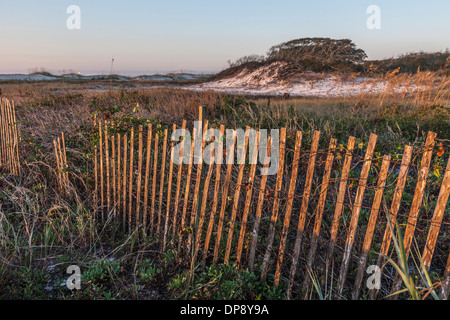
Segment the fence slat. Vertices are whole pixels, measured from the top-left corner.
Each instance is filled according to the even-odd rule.
[[[113,204],[114,216],[116,216],[117,197],[116,194],[117,191],[116,186],[116,168],[115,155],[116,157],[115,150],[115,136],[111,134],[111,152],[112,156],[111,158],[112,184],[113,200]]]
[[[117,181],[117,212],[120,216],[121,198],[121,137],[120,133],[117,133]]]
[[[390,219],[393,226],[395,225],[397,219],[397,215],[401,204],[401,200],[403,192],[406,182],[413,149],[412,147],[407,145],[405,147],[400,168],[395,191],[393,197],[389,213]],[[392,235],[390,229],[388,225],[386,225],[379,256],[376,265],[380,268],[384,262],[384,256],[388,254],[389,247],[392,239]],[[373,289],[370,291],[369,298],[370,300],[374,300],[378,293],[379,289]]]
[[[153,168],[152,181],[152,196],[151,203],[150,224],[150,232],[153,236],[154,225],[155,203],[156,199],[156,195],[157,173],[158,156],[159,142],[159,133],[157,132],[155,133],[154,154]]]
[[[255,140],[252,154],[251,159],[251,165],[248,182],[247,183],[247,187],[246,200],[242,217],[241,228],[239,235],[238,245],[237,250],[237,255],[236,262],[237,266],[240,266],[243,247],[247,225],[248,216],[250,209],[254,185],[254,179],[256,172],[256,167],[258,155],[259,139],[259,130],[255,136]]]
[[[267,142],[267,147],[266,145],[267,152],[264,160],[264,164],[262,172],[262,176],[260,181],[258,201],[255,216],[255,220],[252,233],[252,240],[250,249],[248,266],[250,271],[253,271],[256,252],[256,248],[258,240],[258,236],[261,219],[262,213],[262,207],[264,203],[266,188],[267,179],[268,173],[268,169],[270,164],[271,148],[271,137],[268,137]]]
[[[217,140],[217,144],[215,145],[216,159],[217,159],[215,173],[215,181],[213,202],[212,207],[210,213],[210,217],[208,226],[206,236],[203,252],[202,265],[205,265],[209,249],[210,241],[212,234],[214,224],[215,216],[217,209],[219,199],[219,195],[221,175],[221,165],[223,161],[223,140],[225,128],[223,124],[220,127],[220,137],[215,137],[215,144]]]
[[[148,189],[150,174],[150,163],[151,155],[152,133],[152,126],[150,123],[147,130],[146,152],[145,176],[144,181],[144,192],[143,213],[143,228],[145,232],[147,231],[148,209],[148,195],[149,187]]]
[[[213,264],[215,265],[218,261],[222,232],[225,216],[225,211],[227,203],[228,193],[230,183],[231,179],[231,175],[233,167],[234,157],[234,151],[236,140],[236,131],[232,129],[232,143],[229,147],[226,152],[227,156],[227,169],[226,176],[222,191],[221,207],[218,226],[215,247],[214,251]]]
[[[430,268],[431,262],[439,232],[442,222],[444,215],[445,210],[450,193],[450,157],[449,157],[446,169],[438,198],[432,219],[425,247],[423,252],[422,257],[424,264],[427,268]]]
[[[174,211],[173,215],[172,234],[171,244],[173,245],[175,240],[178,219],[177,214],[178,216],[178,210],[180,193],[182,174],[183,162],[186,137],[186,120],[183,120],[182,125],[182,136],[183,140],[181,149],[179,154],[180,162],[178,166],[177,179],[176,189],[174,203]]]
[[[173,168],[174,148],[174,143],[171,138],[170,147],[169,169],[169,174],[168,183],[166,212],[163,241],[162,252],[165,252],[166,247],[167,235],[169,226],[170,214],[170,207],[172,191]],[[175,132],[176,128],[176,127],[175,123],[174,125],[173,123],[172,132]]]
[[[189,232],[188,237],[186,249],[186,254],[189,255],[191,248],[193,236],[195,229],[195,225],[197,221],[199,191],[201,182],[201,178],[203,163],[203,148],[204,144],[203,140],[204,132],[207,130],[208,122],[206,119],[203,125],[203,131],[201,127],[199,129],[199,139],[195,138],[196,140],[194,146],[199,143],[200,148],[198,156],[199,158],[197,167],[196,178],[196,183],[195,183],[193,199],[191,210],[190,229],[193,232]],[[199,109],[202,110],[202,107]],[[195,155],[195,149],[194,152]]]
[[[166,160],[167,144],[168,134],[168,130],[167,127],[164,131],[163,147],[162,154],[162,159],[160,173],[161,171],[160,178],[159,203],[157,221],[157,227],[156,232],[158,237],[160,237],[161,225],[162,216],[162,212],[164,189],[165,172]]]
[[[417,182],[411,207],[404,236],[404,245],[406,258],[408,258],[411,246],[422,201],[427,181],[430,164],[437,134],[432,131],[428,132],[425,144],[425,150],[421,162]],[[391,294],[396,292],[399,290],[401,283],[401,277],[397,272],[391,290]],[[391,297],[392,300],[398,299],[399,295],[395,295]]]
[[[143,140],[143,127],[141,124],[138,129],[138,170],[137,178],[136,205],[136,209],[135,220],[136,218],[135,224],[136,228],[139,228],[140,222],[140,216],[141,198],[141,194],[142,172],[142,162]],[[139,235],[139,232],[136,234]]]
[[[194,253],[191,262],[191,268],[193,268],[198,254],[202,234],[203,226],[205,218],[207,202],[208,195],[210,182],[214,166],[215,149],[209,154],[209,163],[208,170],[203,189],[202,199],[201,204],[201,209],[199,222],[197,227],[197,231],[194,249]]]
[[[100,189],[101,209],[101,216],[103,220],[104,218],[104,179],[103,158],[103,135],[102,130],[103,132],[102,125],[102,121],[100,120],[98,124],[99,132],[99,143],[100,173],[100,179],[99,177],[100,183]]]
[[[124,134],[123,141],[124,156],[123,157],[123,178],[122,176],[123,185],[122,192],[123,192],[122,196],[123,206],[123,227],[126,228],[126,223],[127,209],[126,204],[127,184],[127,160],[128,154],[127,156],[128,150],[128,143],[127,134]]]
[[[325,274],[328,274],[328,269],[333,257],[334,251],[335,246],[338,233],[339,225],[343,210],[344,204],[344,200],[347,188],[348,178],[351,166],[353,156],[352,154],[355,144],[356,137],[350,136],[348,140],[345,156],[344,162],[342,168],[342,174],[341,174],[339,187],[335,210],[333,217],[331,229],[331,233],[330,240],[328,246],[328,251],[326,256],[325,269]]]
[[[236,219],[237,212],[239,203],[240,194],[245,166],[245,162],[248,144],[248,136],[249,135],[245,134],[244,141],[243,151],[239,160],[239,170],[235,188],[235,191],[231,216],[227,241],[225,255],[224,259],[224,263],[227,263],[229,259],[233,237]],[[246,132],[248,132],[250,128],[246,126]],[[238,146],[239,149],[239,143]]]
[[[292,262],[290,270],[287,291],[286,295],[289,300],[291,297],[292,289],[295,277],[297,270],[298,261],[300,254],[301,249],[301,245],[304,229],[308,207],[310,194],[312,185],[312,181],[315,167],[315,163],[317,155],[318,148],[320,135],[320,131],[315,131],[313,137],[310,155],[307,172],[301,207],[299,217],[293,255]]]
[[[134,134],[134,129],[132,126],[131,131],[129,144],[130,142],[130,154],[129,175],[129,180],[128,185],[129,191],[128,198],[129,196],[128,203],[128,224],[129,232],[131,232],[132,228],[132,202],[133,204],[132,197],[133,186],[134,164],[134,139],[135,141]]]
[[[187,177],[185,189],[183,208],[180,226],[178,241],[178,252],[180,255],[183,236],[185,232],[184,228],[185,228],[186,217],[187,213],[188,202],[190,191],[190,185],[192,173],[192,168],[194,160],[194,151],[196,130],[194,127],[193,132],[193,137],[191,137],[190,155],[188,167]]]
[[[375,229],[381,204],[382,199],[391,160],[391,156],[384,156],[382,164],[380,171],[376,189],[368,223],[364,240],[361,255],[358,264],[358,269],[354,287],[352,294],[352,300],[358,300],[360,292],[362,281],[366,266],[369,252],[372,242],[373,236]]]
[[[307,269],[312,271],[312,267],[314,263],[315,255],[318,244],[319,236],[323,218],[323,212],[325,207],[325,203],[327,195],[334,158],[334,153],[336,146],[337,139],[330,139],[329,151],[327,155],[324,173],[318,203],[316,207],[315,220],[311,242],[310,250],[309,250],[306,267]],[[304,278],[303,287],[308,288],[311,277],[308,276]],[[306,300],[308,296],[306,294],[305,298]]]
[[[296,136],[296,140],[295,144],[294,155],[292,165],[291,177],[289,185],[287,205],[286,204],[285,215],[278,254],[277,261],[274,283],[274,286],[278,286],[279,284],[281,273],[281,269],[283,261],[286,242],[287,237],[289,228],[292,209],[293,202],[295,194],[295,188],[297,183],[298,169],[299,165],[300,153],[302,138],[302,132],[297,130]]]
[[[351,256],[351,252],[353,247],[356,231],[365,191],[368,177],[372,162],[372,158],[378,136],[372,133],[370,136],[368,145],[362,169],[358,187],[352,210],[352,214],[348,230],[343,259],[341,265],[337,288],[337,298],[340,299],[341,297],[347,274]]]
[[[106,177],[106,192],[107,208],[108,216],[111,208],[111,200],[110,179],[110,164],[109,145],[108,124],[105,120],[105,130],[104,134],[105,150],[105,157]]]
[[[274,193],[274,199],[271,219],[270,223],[269,232],[268,242],[263,262],[262,270],[261,275],[261,281],[266,281],[267,275],[269,268],[269,263],[274,239],[276,224],[278,219],[279,211],[280,194],[281,192],[284,172],[284,168],[286,141],[286,128],[281,128],[280,132],[279,155],[279,163],[275,188]]]

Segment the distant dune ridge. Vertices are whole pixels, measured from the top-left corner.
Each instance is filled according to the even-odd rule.
[[[328,97],[365,94],[379,94],[388,90],[392,92],[412,92],[420,88],[433,85],[450,75],[450,51],[432,53],[418,52],[382,60],[368,60],[365,52],[348,39],[312,38],[299,38],[271,47],[265,56],[249,55],[229,63],[229,67],[216,74],[175,73],[165,74],[143,75],[133,77],[120,75],[94,75],[86,76],[74,73],[62,75],[54,75],[48,72],[36,72],[28,75],[18,74],[0,75],[0,82],[11,81],[98,81],[119,82],[122,88],[133,88],[132,83],[140,83],[140,87],[171,86],[182,86],[183,88],[197,91],[210,90],[237,94]],[[93,90],[103,90],[103,86],[97,87]],[[423,81],[425,72],[427,81]]]

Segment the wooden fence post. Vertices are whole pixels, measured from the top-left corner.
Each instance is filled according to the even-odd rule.
[[[391,156],[384,156],[378,180],[370,215],[360,258],[358,262],[358,269],[354,287],[352,294],[352,300],[358,300],[360,292],[362,281],[366,266],[369,252],[372,242],[373,236],[375,229],[381,204],[382,199],[391,160]]]
[[[256,245],[257,247],[259,229],[262,215],[262,208],[264,201],[266,189],[266,185],[268,173],[268,169],[270,164],[271,150],[271,137],[268,137],[267,142],[267,152],[264,160],[264,164],[262,172],[262,176],[260,181],[258,201],[255,216],[255,220],[252,232],[252,240],[250,249],[248,266],[250,271],[253,271],[256,251]]]
[[[251,158],[251,165],[249,177],[248,181],[246,185],[247,186],[246,201],[244,206],[244,210],[242,218],[241,228],[239,236],[237,251],[237,255],[236,262],[237,266],[241,266],[241,259],[244,242],[247,225],[248,216],[250,208],[252,197],[254,185],[254,180],[256,172],[256,166],[258,157],[259,141],[259,130],[256,134],[254,144],[253,152]]]
[[[295,190],[297,182],[298,170],[299,165],[300,153],[302,138],[302,132],[297,130],[296,138],[292,168],[291,177],[289,185],[288,196],[285,215],[281,237],[280,245],[278,255],[276,269],[274,283],[275,286],[278,286],[280,281],[281,271],[283,261],[286,242],[289,228],[292,209],[293,202],[295,195]]]
[[[140,221],[141,195],[142,173],[142,166],[143,138],[143,126],[139,124],[138,133],[138,168],[137,181],[136,202],[136,212],[135,217],[136,221],[135,224],[139,231]],[[139,235],[139,232],[136,234]]]
[[[286,144],[286,129],[281,127],[280,133],[279,156],[279,163],[276,182],[274,193],[274,200],[269,230],[269,235],[268,242],[263,262],[262,270],[261,275],[261,280],[263,283],[266,279],[269,268],[269,263],[274,239],[276,224],[278,219],[279,211],[280,195],[282,187],[283,178],[284,172],[285,152]]]
[[[183,237],[184,230],[185,226],[187,210],[189,195],[190,189],[190,185],[192,173],[192,168],[194,160],[194,152],[195,140],[196,130],[194,127],[193,131],[193,135],[191,138],[191,142],[190,155],[188,167],[187,177],[185,190],[183,208],[180,226],[178,241],[178,251],[179,255],[181,253],[181,249]],[[190,142],[185,142],[188,143]]]
[[[429,169],[431,162],[434,145],[437,134],[430,131],[427,136],[425,144],[425,149],[420,166],[416,187],[408,219],[407,225],[404,236],[404,245],[406,258],[408,258],[415,230],[420,208],[422,201],[428,176]],[[397,292],[399,289],[402,281],[400,276],[397,272],[391,290],[391,294]],[[398,299],[398,295],[393,295],[390,299]]]
[[[126,220],[127,212],[126,208],[127,208],[126,204],[127,184],[127,158],[128,146],[127,135],[125,132],[123,139],[123,150],[124,148],[123,157],[123,178],[122,176],[123,185],[122,192],[123,192],[122,196],[123,206],[123,227],[126,228]]]
[[[157,173],[158,158],[159,140],[159,134],[157,131],[155,134],[154,156],[153,168],[152,183],[152,193],[151,206],[150,223],[150,227],[151,233],[153,233],[154,223],[155,204],[156,196]]]
[[[188,233],[188,237],[186,249],[186,253],[188,256],[191,249],[193,235],[195,231],[195,225],[197,220],[198,208],[198,204],[199,190],[201,181],[201,177],[203,164],[203,148],[204,144],[203,140],[204,132],[207,130],[208,124],[207,120],[203,127],[199,128],[199,141],[197,141],[197,137],[195,137],[195,141],[194,146],[196,149],[197,142],[200,146],[200,150],[199,157],[197,168],[195,185],[192,205],[191,209],[190,230],[191,232]],[[195,149],[193,154],[195,155]]]
[[[323,177],[319,199],[318,203],[316,207],[315,220],[309,253],[308,254],[307,263],[306,265],[307,271],[312,269],[319,238],[321,225],[322,225],[323,213],[325,205],[328,189],[334,158],[334,153],[336,146],[337,139],[330,139],[329,151],[327,155],[326,163]],[[309,276],[304,278],[303,287],[308,289],[309,283],[311,278]],[[307,295],[305,295],[305,299],[307,299]]]
[[[363,200],[365,190],[367,185],[367,181],[371,165],[377,139],[377,135],[372,133],[370,136],[368,145],[359,181],[358,187],[353,206],[351,218],[344,250],[344,254],[339,275],[337,289],[337,296],[339,300],[341,297],[346,278],[351,257],[351,254],[353,246],[358,222]]]
[[[132,228],[132,203],[133,205],[132,196],[133,186],[134,164],[134,139],[135,141],[134,134],[134,127],[131,128],[130,139],[130,157],[129,172],[128,193],[128,229],[131,234]]]
[[[169,169],[169,176],[168,183],[167,198],[166,213],[164,229],[162,252],[165,252],[166,247],[167,235],[169,226],[170,214],[170,207],[172,191],[173,166],[174,150],[174,143],[171,138],[170,146],[170,150]],[[173,124],[172,130],[172,134],[176,130],[176,126],[177,125]]]
[[[430,268],[431,262],[439,232],[442,222],[444,215],[445,210],[450,193],[450,157],[449,157],[443,180],[431,223],[427,238],[426,244],[423,251],[422,257],[424,264],[427,268]]]
[[[231,250],[231,246],[234,232],[235,225],[237,212],[239,203],[240,194],[245,166],[245,162],[248,144],[248,135],[244,133],[244,143],[243,150],[239,163],[239,170],[235,188],[235,192],[234,197],[230,223],[228,235],[224,260],[224,264],[228,262]],[[246,132],[249,131],[250,127],[246,127]]]
[[[194,253],[191,262],[191,268],[194,267],[197,255],[199,250],[201,239],[203,226],[205,218],[207,202],[208,195],[210,182],[214,166],[216,152],[215,147],[210,154],[209,159],[209,163],[207,176],[204,183],[203,190],[201,206],[201,210],[199,222],[197,228],[197,232],[194,249]]]
[[[215,141],[219,141],[215,146],[215,159],[217,159],[216,164],[215,182],[213,202],[210,214],[209,224],[208,225],[204,247],[203,252],[203,256],[202,265],[205,265],[207,257],[214,224],[215,216],[217,209],[219,198],[220,183],[221,171],[221,165],[223,161],[223,141],[225,129],[224,125],[220,125],[220,137],[215,137]]]
[[[406,182],[413,149],[412,147],[407,145],[404,151],[400,168],[396,187],[392,201],[389,213],[391,224],[395,225],[397,217],[398,212],[401,204],[401,200],[403,192]],[[384,262],[384,256],[388,254],[388,252],[392,236],[390,229],[388,225],[386,225],[379,256],[378,255],[377,266],[381,267]],[[369,294],[369,299],[374,300],[378,293],[378,289],[372,289]]]
[[[315,167],[315,163],[317,155],[318,148],[320,135],[320,131],[315,131],[314,133],[308,165],[305,184],[302,201],[297,228],[296,240],[295,242],[293,255],[292,262],[290,270],[288,283],[286,296],[289,300],[291,297],[292,289],[294,282],[295,277],[297,270],[298,260],[300,255],[302,239],[306,220],[306,216],[308,208],[310,193],[311,193],[312,181]]]
[[[175,239],[177,232],[177,228],[178,216],[177,218],[179,204],[180,192],[182,176],[182,172],[185,147],[186,143],[186,120],[183,120],[182,123],[182,145],[179,156],[180,160],[180,162],[178,166],[177,179],[176,189],[174,203],[174,211],[173,216],[172,233],[171,244],[173,245],[175,241]]]
[[[224,184],[222,190],[221,208],[220,213],[218,226],[215,246],[214,253],[213,262],[214,266],[217,262],[219,257],[219,252],[221,240],[222,232],[225,216],[225,211],[227,204],[228,196],[228,192],[231,179],[231,175],[233,167],[234,159],[234,151],[236,140],[236,132],[234,129],[232,132],[232,137],[233,143],[228,147],[230,148],[226,151],[227,157],[227,170]]]
[[[147,132],[146,153],[146,164],[145,175],[144,188],[143,219],[143,227],[145,233],[147,230],[147,226],[148,204],[148,190],[150,171],[151,146],[152,140],[152,126],[153,125],[149,124]]]
[[[157,227],[156,231],[158,238],[160,237],[161,219],[163,196],[164,187],[165,173],[166,155],[167,151],[167,147],[168,129],[164,129],[163,151],[162,152],[161,172],[160,179],[159,203],[158,212],[157,223]]]
[[[347,186],[348,180],[348,176],[350,171],[352,160],[353,155],[352,154],[355,144],[356,137],[350,136],[348,140],[344,162],[342,168],[342,172],[339,186],[338,195],[336,201],[336,205],[331,228],[331,237],[329,242],[328,251],[326,256],[325,269],[325,273],[328,274],[329,265],[332,259],[336,242],[339,226],[340,221],[342,214],[344,206],[344,202]]]

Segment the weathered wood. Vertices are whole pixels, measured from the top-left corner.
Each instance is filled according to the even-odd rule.
[[[16,174],[19,175],[21,174],[21,168],[20,161],[18,144],[19,140],[19,132],[17,128],[17,124],[15,111],[15,107],[14,100],[11,101],[12,109],[13,123],[14,131],[15,151],[16,162],[17,170]]]
[[[227,204],[229,187],[231,179],[231,175],[233,167],[234,157],[234,151],[236,140],[236,132],[234,129],[232,132],[232,143],[226,151],[227,157],[227,170],[224,184],[222,190],[221,208],[220,213],[217,232],[214,253],[213,262],[214,266],[217,262],[219,257],[219,252],[222,234],[223,225],[225,221],[225,211]]]
[[[173,221],[172,228],[172,235],[171,244],[173,245],[175,241],[175,237],[177,233],[178,213],[180,194],[182,175],[183,162],[182,160],[184,157],[184,151],[186,143],[186,120],[183,120],[182,125],[182,139],[183,143],[179,154],[180,162],[178,166],[177,179],[176,189],[174,203]]]
[[[132,196],[133,186],[134,164],[134,139],[135,141],[134,134],[134,129],[132,126],[130,136],[130,157],[129,172],[128,193],[128,222],[129,232],[133,231],[132,230],[132,203],[133,205]]]
[[[127,213],[126,206],[127,182],[127,153],[128,147],[127,136],[128,135],[124,134],[123,145],[124,152],[123,161],[123,175],[122,179],[123,183],[123,189],[122,187],[123,192],[122,196],[123,206],[123,226],[125,229],[126,225],[126,219]]]
[[[173,169],[174,149],[174,143],[171,138],[170,145],[170,149],[169,170],[169,174],[168,183],[166,213],[164,229],[163,241],[162,252],[165,252],[166,248],[167,235],[169,226],[170,214],[170,209],[172,190]],[[173,133],[176,129],[176,125],[174,124],[173,124],[172,131]]]
[[[245,166],[245,162],[248,144],[248,138],[249,138],[247,134],[245,134],[244,141],[243,151],[239,160],[239,168],[238,175],[235,187],[235,192],[233,202],[231,217],[229,227],[225,255],[224,259],[224,263],[227,263],[229,259],[234,231],[235,225],[241,190],[242,182]],[[250,127],[246,127],[246,132],[250,131]]]
[[[94,205],[94,219],[95,217],[95,213],[97,209],[98,205],[98,148],[96,144],[94,146],[94,178],[95,182],[93,199]],[[94,128],[96,128],[96,122],[94,122]]]
[[[247,188],[246,199],[243,212],[241,226],[238,243],[236,255],[236,262],[237,266],[240,266],[241,262],[242,253],[244,242],[247,225],[247,222],[251,204],[253,192],[254,184],[254,180],[256,172],[256,168],[258,156],[259,142],[259,131],[255,135],[254,146],[253,151],[251,157],[251,166],[248,181],[246,185]]]
[[[292,262],[289,275],[287,290],[286,294],[288,299],[292,298],[291,297],[292,289],[294,282],[295,277],[297,270],[298,260],[300,255],[302,239],[304,231],[310,196],[314,171],[318,148],[320,135],[320,131],[315,131],[313,137],[310,155],[302,201],[297,228],[296,239],[294,247]]]
[[[330,139],[329,151],[327,155],[324,173],[318,203],[316,207],[315,219],[312,238],[307,260],[306,269],[312,271],[314,261],[319,239],[321,224],[322,226],[323,215],[330,179],[334,159],[334,155],[337,139]],[[308,288],[310,283],[311,277],[304,277],[303,287]],[[309,295],[305,294],[305,299],[307,299]]]
[[[120,133],[117,133],[117,169],[116,167],[117,173],[117,205],[116,203],[117,208],[117,212],[120,216],[121,200],[121,137]]]
[[[214,151],[215,151],[215,159],[217,159],[216,163],[215,176],[215,181],[213,201],[212,207],[210,213],[210,217],[208,226],[206,234],[205,242],[203,252],[202,264],[205,265],[209,249],[210,241],[212,234],[214,224],[215,216],[217,209],[219,198],[220,183],[221,171],[221,166],[223,159],[223,140],[225,128],[223,124],[220,127],[220,137],[215,137],[215,143],[216,143]]]
[[[343,289],[347,275],[349,264],[350,264],[351,254],[355,238],[356,231],[363,200],[365,190],[367,185],[367,181],[372,162],[372,159],[377,139],[377,135],[372,133],[370,136],[368,145],[364,160],[364,163],[362,168],[357,191],[352,210],[352,215],[348,229],[346,242],[338,280],[337,289],[337,297],[339,300],[342,296]]]
[[[281,271],[284,256],[287,237],[289,229],[292,207],[295,195],[295,190],[297,182],[298,170],[299,165],[300,153],[302,138],[302,132],[297,130],[296,138],[292,168],[290,181],[289,185],[288,196],[285,215],[278,254],[277,261],[274,283],[274,286],[278,286],[280,281]]]
[[[276,182],[274,193],[274,200],[273,204],[272,213],[269,230],[268,242],[263,262],[261,276],[261,281],[265,281],[267,277],[273,244],[275,232],[276,224],[278,219],[279,211],[280,195],[282,186],[284,171],[285,152],[286,146],[286,129],[281,127],[280,132],[279,155],[279,163]]]
[[[99,148],[100,168],[100,179],[99,177],[100,183],[100,189],[101,209],[101,216],[103,220],[104,218],[104,203],[105,205],[104,198],[104,179],[103,158],[103,140],[102,135],[103,137],[102,121],[99,121]]]
[[[355,144],[356,137],[350,136],[348,140],[344,162],[342,169],[342,173],[340,179],[338,194],[336,201],[336,205],[332,223],[330,240],[328,246],[328,251],[326,256],[325,269],[325,273],[328,274],[329,266],[331,262],[334,252],[339,226],[340,220],[342,215],[344,204],[344,200],[346,192],[349,174],[351,166],[352,158],[352,154]]]
[[[195,241],[194,250],[193,256],[191,262],[191,267],[194,267],[199,250],[204,222],[205,220],[206,211],[209,188],[211,178],[214,167],[214,160],[216,152],[215,147],[209,156],[209,162],[207,175],[205,181],[203,188],[202,200],[201,205],[201,209],[199,221],[197,228],[197,232]]]
[[[396,224],[397,216],[401,203],[401,199],[406,182],[412,155],[413,148],[410,146],[405,146],[404,152],[402,157],[402,161],[400,167],[395,191],[393,197],[389,213],[392,227]],[[391,242],[392,236],[390,229],[388,225],[386,225],[379,256],[376,265],[380,268],[385,261],[384,256],[388,255],[389,247]],[[372,289],[369,294],[369,299],[374,300],[377,295],[379,290],[375,289]]]
[[[441,226],[448,199],[450,194],[450,158],[449,158],[442,182],[440,191],[434,212],[431,222],[430,228],[428,234],[426,244],[423,251],[422,257],[425,267],[430,268],[432,258]]]
[[[271,137],[268,137],[267,142],[267,150],[265,158],[262,172],[262,176],[260,181],[258,201],[255,216],[255,220],[252,232],[252,238],[249,256],[248,261],[249,259],[248,266],[250,271],[253,271],[257,244],[258,240],[258,236],[262,214],[262,209],[264,202],[266,189],[266,185],[268,173],[268,169],[270,164],[271,148]]]
[[[144,192],[143,213],[143,227],[145,233],[147,231],[148,201],[148,189],[150,173],[150,164],[151,154],[152,132],[152,126],[150,123],[147,130],[146,152],[145,178],[144,181]]]
[[[201,178],[203,163],[203,148],[204,144],[203,140],[204,132],[208,126],[208,122],[206,119],[202,131],[202,128],[199,129],[200,133],[198,139],[195,136],[196,142],[194,143],[194,147],[197,142],[200,146],[200,152],[198,156],[199,157],[196,174],[196,178],[194,190],[193,200],[191,209],[190,226],[190,230],[193,232],[189,232],[188,235],[186,250],[186,254],[189,255],[195,230],[195,225],[197,220],[198,208],[199,191],[201,183]]]
[[[58,150],[55,138],[53,141],[55,153],[56,162],[57,166],[57,178],[60,191],[62,191],[62,187],[61,170],[60,161],[59,159]]]
[[[376,189],[367,227],[363,244],[361,255],[358,262],[358,269],[354,287],[352,294],[352,300],[358,300],[360,293],[362,281],[364,275],[370,249],[372,242],[373,236],[377,222],[378,217],[384,190],[391,160],[391,156],[384,156],[379,175]]]
[[[62,132],[61,135],[62,149],[64,160],[64,174],[66,182],[67,185],[69,183],[68,172],[68,168],[66,150],[65,139],[64,132]],[[15,142],[16,148],[17,146],[17,142]],[[19,170],[18,164],[17,166],[17,170]],[[16,132],[15,133],[16,135]],[[16,140],[16,137],[15,138]],[[17,165],[17,162],[16,163]]]
[[[58,154],[59,158],[60,170],[61,173],[60,173],[64,191],[67,193],[68,191],[67,180],[66,182],[65,175],[65,165],[63,156],[62,151],[61,141],[59,137],[57,139]],[[13,164],[14,166],[14,161]]]
[[[150,232],[153,233],[154,227],[154,219],[155,209],[156,195],[157,173],[158,156],[159,140],[159,134],[157,131],[155,135],[154,152],[153,170],[152,181],[152,197],[151,201],[150,220]]]
[[[434,147],[437,134],[430,131],[427,136],[425,144],[425,150],[422,158],[418,175],[418,178],[410,211],[404,237],[404,245],[406,258],[408,258],[411,246],[422,201],[426,185]],[[397,292],[399,289],[402,281],[400,276],[397,272],[391,290],[391,294]],[[397,300],[399,295],[393,295],[390,299]]]
[[[136,209],[135,220],[136,218],[135,224],[136,228],[139,228],[140,224],[140,216],[141,198],[141,194],[142,172],[142,163],[143,141],[143,127],[141,124],[138,129],[138,162],[137,181],[136,202]]]
[[[107,209],[108,215],[111,209],[111,200],[110,179],[110,161],[109,148],[109,144],[108,125],[106,121],[105,122],[105,130],[104,134],[105,150],[105,156],[106,176],[106,191]]]
[[[115,155],[116,157],[115,148],[115,136],[111,134],[111,151],[112,155],[111,160],[112,182],[113,203],[113,205],[114,216],[116,216],[117,197],[116,180],[116,168]]]
[[[183,235],[185,232],[185,225],[187,212],[188,202],[190,190],[190,185],[192,173],[192,168],[194,160],[194,152],[195,140],[196,130],[194,127],[193,131],[193,135],[191,141],[190,155],[186,182],[184,198],[183,209],[182,214],[178,239],[178,251],[179,255],[181,252],[181,248],[183,240]],[[192,230],[188,230],[189,233]]]
[[[161,237],[160,233],[162,216],[162,212],[164,189],[165,172],[166,162],[167,145],[168,133],[168,129],[164,129],[164,136],[163,145],[162,156],[160,180],[159,201],[158,213],[157,222],[157,227],[156,232],[158,237]]]

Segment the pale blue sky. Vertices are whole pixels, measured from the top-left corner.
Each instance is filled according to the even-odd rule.
[[[286,0],[229,0],[225,1],[207,0],[182,1],[178,0],[153,1],[135,0],[70,0],[0,0],[0,73],[26,72],[30,69],[43,67],[55,72],[65,69],[70,69],[84,73],[110,73],[111,57],[115,58],[114,73],[133,74],[187,70],[192,71],[218,71],[226,67],[228,61],[250,54],[265,54],[272,45],[300,37],[315,37],[350,38],[372,58],[377,59],[413,51],[441,51],[450,47],[450,0],[326,0],[320,1]],[[66,28],[67,7],[73,4],[81,8],[81,30],[70,30]],[[369,30],[366,26],[367,15],[366,10],[369,5],[378,5],[381,9],[381,30]]]

